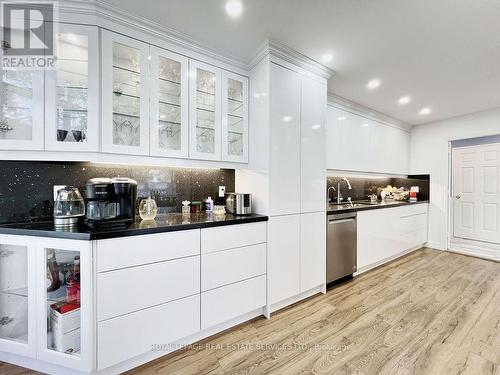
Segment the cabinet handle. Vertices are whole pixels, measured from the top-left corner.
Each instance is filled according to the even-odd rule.
[[[456,195],[456,199],[460,199],[462,197],[460,195]]]

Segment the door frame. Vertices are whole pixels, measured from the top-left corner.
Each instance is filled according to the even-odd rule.
[[[450,248],[453,236],[453,213],[453,182],[452,184],[453,179],[452,148],[452,142],[462,140],[499,135],[500,133],[493,133],[490,131],[481,131],[477,132],[473,132],[469,133],[465,136],[459,137],[448,138],[447,143],[448,160],[447,183],[447,195],[446,204],[447,220],[446,249],[443,250],[450,250]],[[474,255],[479,256],[476,252]]]

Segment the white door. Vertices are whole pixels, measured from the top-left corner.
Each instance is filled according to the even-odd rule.
[[[270,305],[287,299],[300,293],[300,215],[284,215],[286,216],[272,217],[269,219],[268,242],[268,301]]]
[[[88,151],[97,152],[99,148],[99,104],[99,54],[98,31],[97,27],[65,24],[60,24],[56,40],[57,69],[46,71],[45,94],[45,149],[52,151]]]
[[[453,209],[454,223],[453,232],[455,237],[496,243],[500,243],[500,144],[485,145],[453,149],[452,155],[453,173]]]
[[[301,212],[316,212],[325,210],[326,196],[325,182],[326,180],[326,151],[325,132],[327,101],[327,91],[326,82],[321,82],[303,75],[302,80],[301,121]]]
[[[270,165],[269,169],[270,189],[270,215],[278,215],[295,214],[300,213],[301,160],[300,153],[300,145],[301,131],[300,126],[301,104],[301,75],[296,72],[272,63],[271,68],[271,82],[270,97],[271,103],[270,128]]]
[[[221,140],[221,91],[221,69],[194,60],[190,60],[190,131],[189,154],[191,159],[214,160],[221,160],[221,153],[222,149]]]
[[[189,125],[188,120],[188,58],[156,47],[151,46],[151,82],[150,121],[151,125],[150,132],[150,155],[157,156],[187,158],[188,154]]]
[[[102,152],[137,155],[149,155],[149,94],[150,90],[149,83],[149,45],[139,41],[103,29],[102,34],[102,94]]]

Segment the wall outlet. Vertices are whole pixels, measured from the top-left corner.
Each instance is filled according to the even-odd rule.
[[[53,188],[53,197],[54,201],[56,200],[59,190],[60,190],[68,185],[54,185]]]
[[[219,197],[221,198],[225,197],[226,187],[224,186],[219,186]]]

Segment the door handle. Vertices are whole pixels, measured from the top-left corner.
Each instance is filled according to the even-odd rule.
[[[456,199],[460,199],[462,197],[460,195],[456,195]]]

